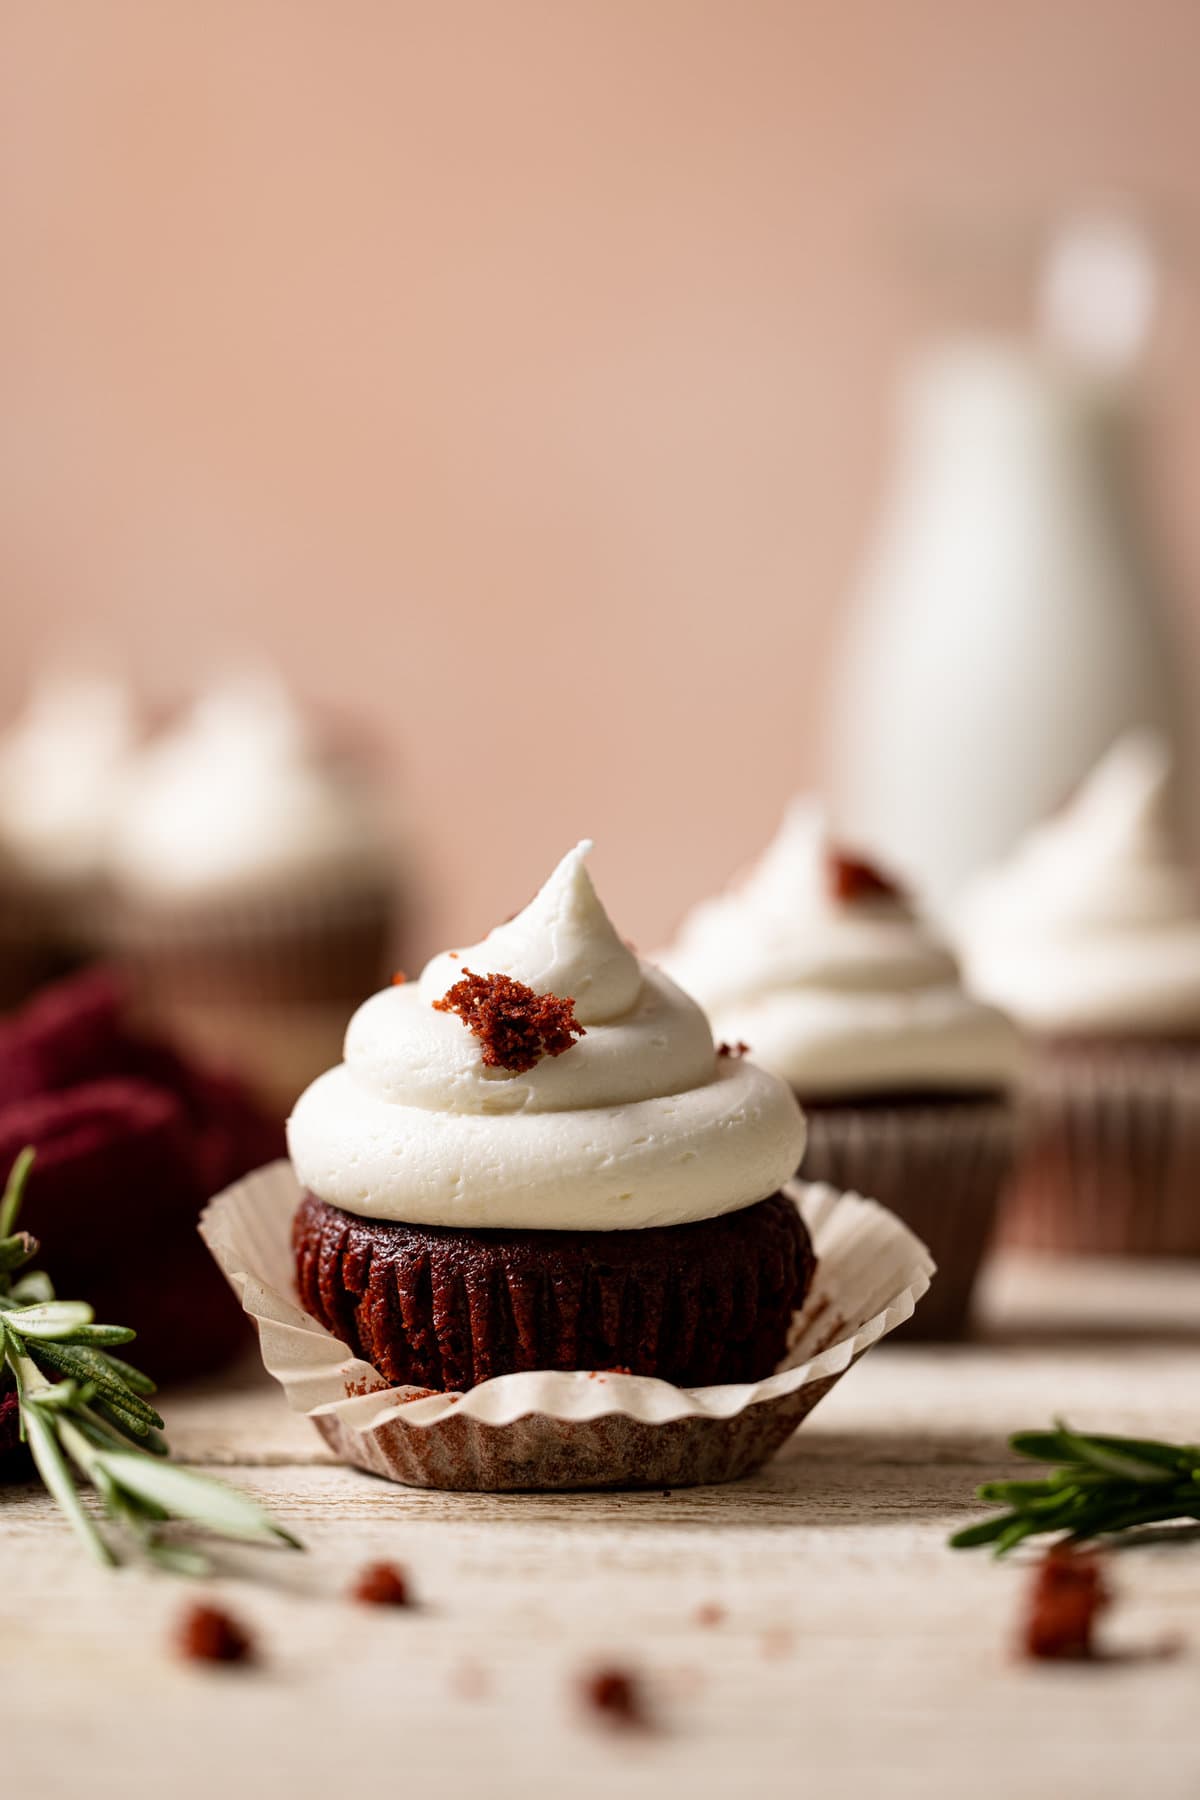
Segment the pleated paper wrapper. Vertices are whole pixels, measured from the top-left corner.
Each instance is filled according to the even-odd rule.
[[[992,1238],[1000,1199],[1018,1148],[1020,1116],[1013,1103],[997,1101],[857,1106],[851,1103],[813,1108],[807,1114],[808,1136],[802,1175],[840,1188],[880,1196],[928,1246],[938,1265],[938,1280],[928,1301],[904,1331],[905,1338],[953,1340],[969,1329],[970,1307],[977,1278]]]
[[[102,910],[102,932],[109,956],[128,972],[139,1000],[159,1027],[203,1058],[238,1072],[279,1116],[285,1116],[299,1091],[340,1058],[347,1020],[362,996],[386,984],[399,959],[397,897],[384,881],[348,881],[336,890],[317,886],[312,891],[236,898],[205,904],[156,907],[136,904],[110,893]]]
[[[1062,1253],[1200,1257],[1200,1048],[1194,1043],[1117,1042],[1046,1045],[1039,1050],[1030,1069],[1028,1142],[1002,1213],[1002,1239],[1018,1248]]]
[[[935,1268],[923,1244],[897,1217],[875,1202],[818,1184],[793,1183],[785,1190],[801,1211],[819,1259],[813,1286],[794,1322],[790,1352],[775,1373],[760,1382],[683,1390],[659,1379],[598,1371],[529,1371],[492,1379],[460,1395],[393,1387],[301,1309],[295,1296],[290,1231],[301,1192],[289,1164],[281,1161],[251,1175],[211,1201],[200,1224],[203,1238],[258,1330],[264,1366],[342,1461],[405,1485],[456,1490],[495,1491],[686,1486],[731,1480],[763,1464],[863,1353],[909,1317],[928,1288]]]

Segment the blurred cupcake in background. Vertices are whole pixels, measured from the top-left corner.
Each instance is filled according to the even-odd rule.
[[[397,885],[383,830],[372,808],[369,779],[357,762],[321,741],[276,679],[254,674],[204,693],[185,718],[144,751],[125,784],[108,848],[112,949],[136,974],[140,993],[154,1016],[193,1046],[244,1073],[273,1105],[283,1110],[339,1049],[346,1013],[390,975],[394,965]]]
[[[117,682],[97,676],[46,673],[34,686],[24,709],[0,740],[0,1008],[17,1004],[43,982],[74,967],[96,950],[97,907],[102,859],[116,796],[134,752],[137,734],[134,710],[127,690]]]
[[[966,1326],[974,1283],[994,1225],[999,1194],[1013,1162],[1018,1128],[1013,1094],[1023,1054],[1019,1033],[1004,1013],[965,992],[954,957],[888,878],[831,842],[818,808],[802,800],[791,807],[779,833],[756,867],[727,893],[691,912],[662,965],[707,1008],[715,1037],[736,1055],[743,1051],[788,1082],[804,1106],[810,1129],[801,1176],[878,1199],[894,1210],[926,1241],[938,1265],[938,1276],[915,1324],[923,1336],[954,1337]]]
[[[1155,734],[1135,733],[1120,739],[1064,810],[1029,835],[1006,863],[976,881],[961,907],[960,944],[976,989],[1013,1012],[1037,1044],[1030,1082],[1030,1135],[1003,1229],[1009,1240],[1040,1248],[1107,1252],[1200,1254],[1200,898],[1174,814],[1169,751]]]

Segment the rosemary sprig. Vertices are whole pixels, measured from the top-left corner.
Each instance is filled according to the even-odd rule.
[[[1004,1507],[1003,1511],[955,1533],[949,1540],[953,1548],[972,1548],[991,1544],[999,1557],[1031,1536],[1059,1532],[1063,1542],[1075,1543],[1114,1535],[1142,1526],[1184,1520],[1200,1520],[1200,1447],[1106,1435],[1082,1435],[1060,1421],[1053,1432],[1020,1432],[1009,1440],[1013,1451],[1038,1461],[1060,1465],[1042,1480],[1001,1480],[989,1482],[977,1489],[979,1499]]]
[[[90,1483],[100,1497],[105,1518],[125,1528],[149,1559],[177,1574],[208,1574],[210,1562],[200,1551],[162,1540],[159,1527],[168,1520],[184,1520],[231,1539],[302,1547],[255,1502],[228,1486],[163,1461],[168,1453],[160,1416],[148,1400],[156,1384],[111,1351],[136,1337],[132,1329],[96,1323],[89,1304],[57,1299],[47,1274],[27,1268],[40,1249],[35,1237],[15,1229],[35,1153],[26,1148],[14,1162],[0,1204],[0,1385],[16,1387],[23,1439],[46,1486],[93,1557],[108,1567],[119,1562],[117,1552],[81,1499],[77,1479]]]

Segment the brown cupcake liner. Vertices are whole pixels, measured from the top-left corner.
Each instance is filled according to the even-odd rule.
[[[1047,1252],[1200,1256],[1200,1044],[1049,1045],[1038,1053],[1030,1076],[1028,1139],[1002,1212],[1001,1231],[1004,1243]]]
[[[215,901],[205,907],[147,906],[107,898],[105,936],[115,956],[141,974],[149,988],[178,1002],[212,1004],[215,1000],[317,1005],[366,996],[392,977],[397,900],[389,884],[373,882],[311,892]]]
[[[800,1174],[807,1180],[826,1182],[835,1188],[871,1195],[890,1207],[927,1246],[938,1267],[938,1280],[920,1315],[904,1327],[906,1337],[957,1339],[967,1332],[977,1277],[994,1232],[1000,1196],[1013,1164],[1019,1129],[1017,1108],[1007,1099],[957,1102],[820,1106],[807,1110],[808,1140]]]
[[[70,973],[87,960],[90,947],[64,907],[55,896],[19,886],[0,878],[0,1012],[17,1006],[49,982]]]
[[[607,1414],[585,1423],[538,1414],[497,1427],[464,1416],[452,1417],[421,1438],[394,1420],[366,1433],[331,1413],[313,1419],[321,1436],[340,1460],[405,1485],[454,1491],[564,1491],[594,1489],[674,1488],[724,1483],[754,1471],[774,1455],[837,1378],[830,1377],[823,1386],[813,1382],[772,1406],[751,1407],[731,1419],[692,1418],[650,1425],[621,1414]]]
[[[358,1004],[389,981],[395,966],[395,908],[392,894],[379,885],[334,894],[222,904],[201,918],[198,913],[125,909],[111,912],[107,935],[116,961],[129,975],[137,1001],[152,1022],[206,1059],[238,1072],[273,1110],[284,1113],[313,1078],[340,1060],[346,1024]]]
[[[264,1366],[280,1382],[293,1409],[305,1413],[336,1454],[350,1464],[407,1485],[462,1490],[503,1491],[694,1485],[734,1479],[763,1463],[864,1352],[911,1316],[934,1274],[932,1259],[910,1230],[878,1203],[818,1185],[792,1184],[785,1190],[801,1212],[819,1262],[812,1287],[793,1324],[791,1349],[775,1373],[758,1382],[685,1389],[657,1379],[602,1371],[531,1371],[494,1378],[460,1394],[388,1386],[380,1375],[301,1309],[295,1294],[290,1230],[301,1192],[289,1164],[276,1163],[237,1184],[209,1204],[200,1228],[207,1245],[257,1327]]]

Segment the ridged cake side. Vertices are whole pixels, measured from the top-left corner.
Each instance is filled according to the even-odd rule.
[[[308,1311],[393,1384],[459,1391],[501,1374],[531,1369],[619,1369],[691,1387],[754,1380],[767,1376],[784,1356],[790,1322],[811,1281],[814,1259],[808,1234],[792,1201],[778,1193],[750,1207],[699,1223],[625,1231],[463,1231],[361,1219],[306,1194],[296,1215],[293,1234],[300,1299]]]

